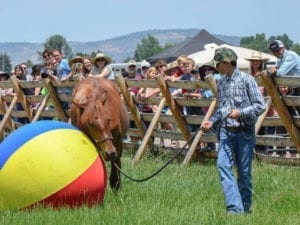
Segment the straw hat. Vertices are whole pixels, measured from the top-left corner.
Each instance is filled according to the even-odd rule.
[[[93,65],[96,65],[96,61],[99,59],[104,59],[106,62],[106,64],[110,64],[112,61],[112,59],[108,56],[104,55],[101,51],[100,53],[97,53],[97,54],[91,61]]]
[[[164,72],[166,75],[170,76],[172,71],[175,69],[178,69],[179,68],[177,62],[178,61],[173,61]]]
[[[250,61],[251,60],[260,60],[265,61],[270,59],[268,58],[264,58],[262,57],[262,53],[258,51],[253,51],[250,58],[245,58],[245,59]]]
[[[83,63],[83,57],[79,56],[77,56],[75,57],[71,59],[70,59],[68,63],[71,68],[72,66],[74,63],[74,62],[78,62]]]

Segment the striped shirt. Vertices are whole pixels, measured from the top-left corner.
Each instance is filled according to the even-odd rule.
[[[262,114],[265,110],[265,102],[263,97],[254,78],[248,74],[240,71],[236,69],[231,76],[223,76],[221,80],[220,79],[217,86],[218,98],[218,106],[216,110],[210,120],[215,124],[222,122],[221,126],[239,127],[237,126],[246,127],[251,126],[255,124],[260,114]],[[230,112],[235,109],[238,109],[240,112],[240,119],[238,120],[227,118]]]

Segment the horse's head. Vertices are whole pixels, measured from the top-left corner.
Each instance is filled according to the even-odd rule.
[[[97,98],[88,98],[82,97],[79,99],[73,98],[73,104],[80,108],[81,114],[78,125],[80,129],[82,129],[93,141],[96,145],[101,151],[103,156],[104,156],[105,160],[114,161],[117,156],[117,152],[115,147],[113,143],[113,137],[111,131],[111,118],[109,114],[105,108],[105,101],[106,97],[105,92],[101,99]]]

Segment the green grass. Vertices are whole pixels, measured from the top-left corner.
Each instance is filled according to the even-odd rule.
[[[122,190],[115,194],[108,188],[102,205],[90,208],[84,207],[73,209],[64,208],[60,209],[39,208],[29,211],[6,211],[0,212],[0,225],[15,225],[19,224],[26,225],[52,225],[77,224],[84,225],[97,224],[132,225],[139,224],[144,225],[157,224],[162,225],[193,224],[197,225],[201,224],[222,225],[228,224],[245,225],[261,224],[280,225],[300,225],[300,169],[268,165],[254,161],[253,174],[254,192],[253,211],[251,215],[230,216],[226,215],[223,197],[215,165],[215,160],[207,160],[202,163],[194,162],[185,167],[174,162],[152,179],[141,183],[132,182],[123,176],[123,185]],[[137,165],[131,167],[132,154],[122,158],[124,170],[138,178],[146,177],[163,164],[166,160],[144,156]]]

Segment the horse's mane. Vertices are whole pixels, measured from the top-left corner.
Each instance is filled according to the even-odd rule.
[[[93,122],[95,118],[105,118],[105,110],[102,104],[99,100],[97,100],[93,99],[95,100],[90,100],[85,106],[82,114],[80,120],[81,120],[81,124],[86,124],[91,123]]]

